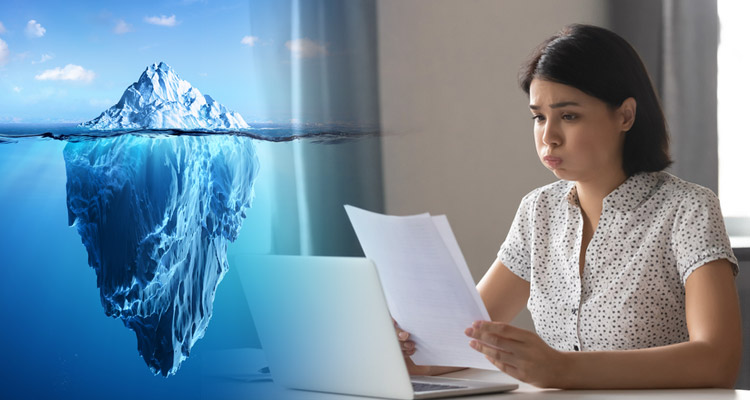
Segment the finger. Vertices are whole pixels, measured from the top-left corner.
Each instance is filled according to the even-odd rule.
[[[466,335],[481,342],[486,345],[491,346],[500,350],[508,351],[512,351],[511,348],[515,348],[520,342],[514,340],[501,337],[496,334],[472,328],[467,328],[465,332]]]
[[[469,345],[475,350],[480,352],[494,360],[498,362],[502,362],[504,363],[509,354],[505,351],[491,346],[486,345],[486,344],[476,340],[472,340]]]
[[[397,333],[398,340],[401,341],[405,341],[409,339],[410,334],[399,327],[397,322],[392,318],[393,323]]]
[[[475,321],[472,325],[474,332],[485,332],[494,334],[501,337],[518,341],[526,341],[531,333],[532,332],[519,328],[518,328],[506,323],[487,321]]]
[[[412,341],[406,341],[401,343],[401,347],[402,351],[412,350],[416,348],[415,343]]]
[[[403,345],[401,346],[401,350],[404,356],[407,357],[413,355],[416,351],[416,347],[414,346],[410,348],[408,348]]]
[[[475,339],[486,345],[493,347],[501,351],[518,355],[525,353],[527,348],[529,347],[529,343],[505,338],[489,333],[483,333],[476,337]]]
[[[500,351],[499,354],[498,361],[506,365],[513,366],[514,368],[518,368],[520,362],[522,361],[523,357],[519,356],[516,354],[508,352]]]

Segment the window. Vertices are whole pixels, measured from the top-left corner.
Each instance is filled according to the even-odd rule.
[[[750,219],[750,119],[746,118],[750,114],[748,110],[750,91],[750,80],[748,76],[750,69],[750,54],[747,50],[747,38],[750,33],[746,17],[750,15],[750,1],[718,0],[718,10],[720,22],[720,41],[718,49],[718,141],[719,163],[719,192],[724,216],[733,219]]]

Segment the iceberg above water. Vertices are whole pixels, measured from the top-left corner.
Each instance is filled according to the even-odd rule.
[[[136,333],[139,353],[155,374],[174,374],[193,346],[204,335],[211,316],[215,290],[228,268],[226,256],[227,243],[236,239],[253,196],[253,184],[258,172],[258,163],[252,139],[226,135],[190,137],[186,136],[153,138],[127,135],[114,138],[68,143],[64,149],[67,177],[67,203],[69,224],[76,227],[87,250],[89,264],[96,272],[101,301],[107,315],[119,318]]]
[[[78,126],[95,130],[158,129],[201,130],[213,130],[236,131],[250,128],[240,114],[229,110],[208,95],[203,95],[187,81],[181,79],[171,67],[162,62],[147,67],[138,80],[127,88],[117,103],[92,120]]]

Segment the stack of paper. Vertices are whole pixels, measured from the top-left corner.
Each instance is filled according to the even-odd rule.
[[[490,320],[488,313],[479,295],[454,235],[445,216],[432,216],[425,214],[404,217],[383,215],[346,205],[345,208],[366,256],[375,263],[392,316],[403,330],[408,331],[418,350],[411,358],[418,365],[434,365],[497,369],[482,354],[472,349],[464,332],[475,320]]]

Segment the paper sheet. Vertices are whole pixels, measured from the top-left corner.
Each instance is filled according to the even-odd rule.
[[[445,216],[432,216],[425,214],[403,217],[382,215],[347,205],[345,207],[366,256],[375,263],[392,317],[398,322],[400,327],[409,332],[418,349],[411,359],[418,365],[436,365],[496,369],[482,354],[472,349],[468,344],[470,340],[463,332],[476,320],[490,320],[489,315],[477,291],[459,247]]]

